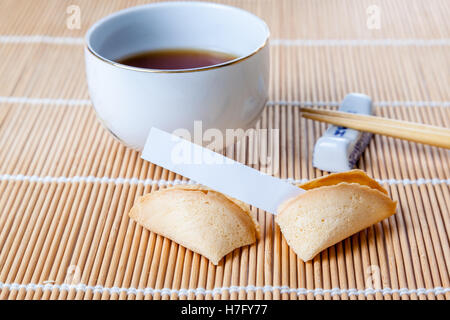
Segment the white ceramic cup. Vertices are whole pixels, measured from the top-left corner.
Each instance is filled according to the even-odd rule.
[[[229,6],[200,2],[167,2],[134,7],[112,14],[94,24],[89,30],[86,36],[85,61],[89,91],[94,107],[100,120],[113,135],[129,147],[142,150],[151,126],[170,132],[183,127],[193,133],[194,121],[202,120],[202,129],[217,128],[223,132],[227,129],[247,129],[253,126],[258,119],[267,100],[269,76],[269,30],[264,21],[249,12]],[[125,65],[115,62],[120,58],[144,51],[175,48],[189,48],[208,49],[233,54],[238,58],[221,64],[194,69],[166,70],[144,69]]]

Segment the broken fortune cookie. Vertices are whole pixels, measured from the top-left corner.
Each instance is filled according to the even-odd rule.
[[[308,191],[283,203],[278,210],[279,214],[275,218],[287,242],[301,260],[308,261],[314,258],[319,252],[368,227],[394,214],[396,209],[396,202],[387,197],[387,192],[374,180],[369,177],[361,170],[352,170],[347,172],[332,174],[313,180],[298,186]]]
[[[189,249],[206,257],[215,265],[227,254],[237,248],[254,243],[259,236],[259,226],[255,218],[251,213],[247,204],[200,185],[178,185],[150,193],[141,197],[129,212],[129,216],[138,223],[151,231],[168,238]]]

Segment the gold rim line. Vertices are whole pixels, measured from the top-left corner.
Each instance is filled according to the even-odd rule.
[[[236,64],[240,62],[244,61],[253,56],[259,52],[265,47],[266,47],[269,41],[270,33],[269,33],[266,38],[263,44],[254,51],[249,54],[242,57],[237,58],[224,63],[200,68],[182,69],[176,69],[172,70],[168,69],[149,69],[130,66],[119,63],[105,58],[96,53],[85,41],[85,48],[95,57],[102,61],[119,68],[135,71],[141,72],[154,73],[185,73],[205,71],[224,67]]]

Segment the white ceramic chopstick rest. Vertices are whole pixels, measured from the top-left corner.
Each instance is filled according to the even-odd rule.
[[[359,158],[371,139],[372,134],[367,132],[363,132],[343,127],[332,125],[326,131],[323,136],[319,138],[314,147],[313,160],[313,166],[324,171],[335,172],[340,172],[350,170],[354,167]],[[351,93],[345,97],[338,111],[359,114],[372,115],[372,101],[370,97],[366,95],[357,93]]]

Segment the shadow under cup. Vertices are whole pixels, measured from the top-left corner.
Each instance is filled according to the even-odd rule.
[[[124,10],[102,19],[91,27],[86,36],[87,45],[85,49],[86,71],[90,96],[99,119],[116,137],[128,146],[139,150],[143,149],[148,133],[153,126],[168,132],[183,128],[189,130],[193,135],[194,121],[202,120],[202,129],[216,128],[223,132],[227,129],[247,129],[253,126],[258,119],[267,100],[269,75],[269,52],[268,43],[269,31],[264,21],[253,15],[240,9],[222,5],[192,2],[180,3],[176,2],[145,5]],[[239,58],[221,64],[192,69],[168,70],[145,69],[120,64],[115,62],[126,56],[144,51],[183,48],[214,50],[231,54]]]

